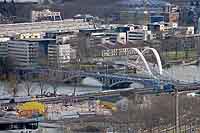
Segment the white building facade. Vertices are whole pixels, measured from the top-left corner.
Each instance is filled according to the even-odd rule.
[[[8,56],[8,41],[11,39],[8,37],[0,37],[0,58],[4,58]]]
[[[58,37],[57,40],[56,44],[52,44],[48,46],[48,61],[50,66],[54,66],[63,67],[72,60],[76,58],[76,50],[73,48],[72,47],[70,43],[69,45],[68,41],[69,37]]]
[[[32,22],[42,21],[46,21],[44,20],[49,21],[55,21],[62,20],[61,13],[59,12],[50,11],[49,9],[44,9],[46,10],[38,11],[32,11]]]
[[[37,42],[21,41],[9,41],[8,44],[8,55],[13,61],[13,62],[16,66],[25,67],[34,67],[38,65],[38,48],[39,46]]]

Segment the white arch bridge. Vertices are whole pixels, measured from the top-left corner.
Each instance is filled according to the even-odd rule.
[[[176,80],[172,78],[167,72],[163,70],[162,64],[160,56],[158,52],[155,48],[146,47],[141,51],[137,48],[129,48],[127,54],[128,59],[127,64],[127,66],[131,68],[135,68],[141,71],[145,72],[151,76],[152,77],[158,79],[170,79]],[[151,62],[147,61],[148,60],[144,57],[150,52],[152,53],[156,60],[155,64]],[[135,60],[131,59],[132,55],[137,55]]]

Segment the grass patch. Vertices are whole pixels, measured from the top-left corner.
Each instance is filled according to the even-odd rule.
[[[197,55],[197,51],[195,50],[189,50],[187,51],[177,51],[179,52],[174,51],[164,52],[162,53],[163,57],[164,57],[168,60],[178,60],[182,59],[195,58]]]

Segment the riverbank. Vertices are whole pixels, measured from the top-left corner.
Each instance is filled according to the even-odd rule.
[[[196,59],[197,55],[198,57],[197,50],[195,49],[187,49],[189,50],[181,51],[173,51],[163,52],[162,55],[166,60],[179,60],[192,59]]]
[[[163,66],[163,68],[168,68],[173,65],[187,66],[192,65],[199,65],[199,60],[195,59],[186,59],[184,60],[181,59],[177,60],[170,60],[166,62]]]

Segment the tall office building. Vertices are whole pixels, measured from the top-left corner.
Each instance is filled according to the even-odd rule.
[[[8,44],[8,55],[13,61],[13,62],[16,66],[25,67],[34,67],[38,65],[38,50],[39,46],[37,42],[33,42],[17,40],[18,41],[9,41]]]

